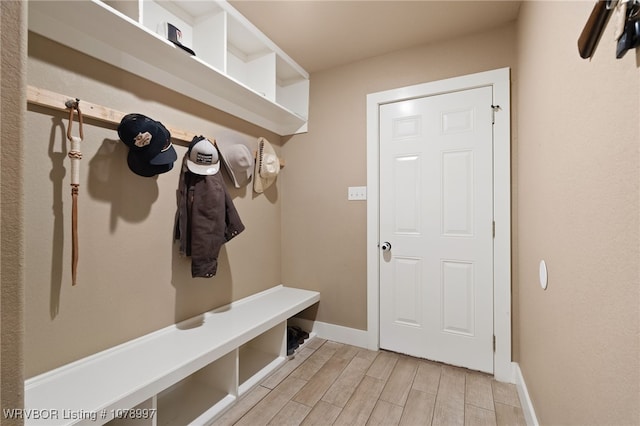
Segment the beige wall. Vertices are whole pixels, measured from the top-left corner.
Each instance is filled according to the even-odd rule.
[[[22,219],[23,210],[22,195],[22,161],[24,126],[24,108],[19,107],[25,104],[24,92],[27,48],[27,35],[26,8],[22,2],[4,1],[0,3],[0,74],[1,78],[0,101],[0,182],[1,186],[0,209],[0,254],[0,404],[0,408],[21,408],[23,404],[23,277],[24,251]],[[0,424],[20,424],[0,416]]]
[[[592,61],[579,58],[576,41],[593,5],[589,2],[523,2],[519,17],[518,44],[519,84],[518,91],[518,198],[520,349],[519,362],[541,425],[640,425],[639,235],[640,197],[639,178],[639,87],[638,60],[634,51],[616,61],[611,22]],[[543,291],[538,282],[538,266],[541,259],[546,261],[549,273],[548,289]]]
[[[361,201],[347,201],[347,186],[366,186],[366,94],[451,77],[505,67],[515,68],[515,25],[511,24],[482,34],[401,51],[314,74],[311,78],[309,133],[291,137],[283,146],[283,154],[287,161],[287,171],[282,180],[282,193],[283,282],[291,285],[320,290],[321,300],[317,314],[317,320],[347,327],[367,330],[366,267],[366,203]]]
[[[180,164],[187,144],[176,146],[179,160],[171,171],[156,178],[144,178],[131,173],[126,164],[126,147],[119,141],[114,127],[89,121],[85,123],[79,200],[79,247],[78,284],[72,288],[70,272],[71,241],[68,143],[65,136],[68,115],[30,105],[27,115],[24,180],[26,257],[25,364],[28,377],[281,283],[280,259],[280,192],[275,185],[262,195],[255,194],[248,188],[230,191],[246,230],[223,247],[220,253],[218,274],[212,279],[190,278],[190,258],[181,258],[173,241],[173,229]],[[121,111],[142,113],[171,126],[214,138],[233,138],[255,149],[258,136],[265,136],[279,149],[280,137],[236,119],[188,98],[54,43],[29,32],[28,84],[81,99]]]

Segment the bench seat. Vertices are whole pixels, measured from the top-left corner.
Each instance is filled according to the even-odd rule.
[[[255,383],[286,360],[286,320],[319,301],[320,296],[318,292],[287,287],[280,285],[179,323],[122,344],[32,378],[25,382],[25,424],[45,424],[49,426],[77,424],[103,424],[113,419],[122,418],[123,411],[144,404],[160,416],[157,424],[162,424],[162,416],[177,421],[175,413],[163,415],[163,406],[180,405],[169,402],[160,406],[157,399],[169,399],[170,394],[179,394],[175,386],[201,370],[210,369],[204,383],[223,395],[213,401],[208,409],[196,414],[187,413],[182,419],[197,423],[212,419]],[[246,356],[248,366],[243,366],[245,353],[253,353]],[[164,393],[165,398],[156,398]],[[156,424],[155,418],[149,424]]]

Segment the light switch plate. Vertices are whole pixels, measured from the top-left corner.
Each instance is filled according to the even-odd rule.
[[[366,200],[367,198],[366,186],[360,186],[356,187],[348,187],[348,200]]]

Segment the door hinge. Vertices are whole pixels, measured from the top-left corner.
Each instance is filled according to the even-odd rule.
[[[500,110],[500,106],[498,105],[491,105],[492,113],[492,124],[495,124],[495,112]]]
[[[493,238],[495,238],[496,232],[496,226],[495,221],[493,221],[492,226],[492,230]]]
[[[496,337],[497,336],[493,335],[493,350],[495,354],[496,351]]]

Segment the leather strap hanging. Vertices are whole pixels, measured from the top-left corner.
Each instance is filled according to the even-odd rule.
[[[67,101],[65,105],[69,108],[69,124],[67,130],[67,137],[71,143],[71,147],[68,155],[71,160],[71,183],[72,205],[72,285],[76,285],[77,273],[77,267],[79,254],[78,239],[78,229],[77,231],[78,221],[77,201],[79,190],[79,168],[82,155],[80,145],[83,138],[83,127],[82,114],[79,105],[79,98],[74,101]],[[71,135],[74,111],[78,112],[79,132],[79,137]]]

